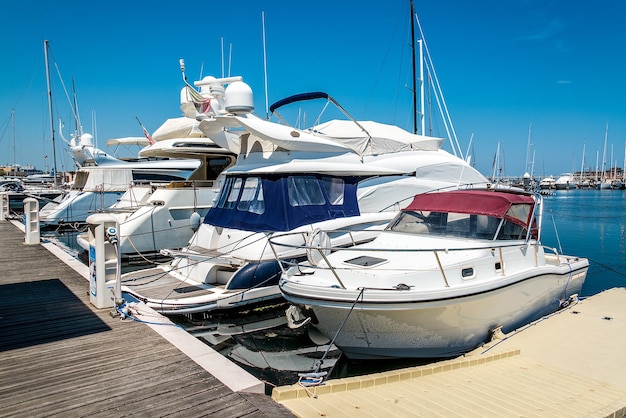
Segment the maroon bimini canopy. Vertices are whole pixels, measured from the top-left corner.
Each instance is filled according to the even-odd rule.
[[[476,190],[467,189],[445,192],[420,194],[415,196],[413,200],[404,210],[438,212],[446,212],[485,215],[508,219],[525,227],[528,226],[535,201],[532,195],[504,191]]]

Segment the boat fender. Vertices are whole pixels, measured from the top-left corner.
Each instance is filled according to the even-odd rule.
[[[304,315],[300,309],[296,305],[292,305],[285,311],[287,320],[288,327],[291,329],[297,329],[307,324],[311,321],[311,318]]]
[[[313,372],[311,373],[298,373],[299,378],[298,383],[303,386],[306,387],[324,385],[324,378],[328,372]]]
[[[201,217],[199,213],[195,212],[193,212],[190,217],[190,221],[189,219],[191,229],[195,232],[198,230],[201,223]]]
[[[578,301],[578,294],[573,294],[566,300],[561,301],[559,304],[559,309],[563,309],[569,306],[570,304],[579,302]]]
[[[491,336],[490,341],[503,340],[505,337],[504,333],[502,331],[502,326],[498,326],[490,331]]]

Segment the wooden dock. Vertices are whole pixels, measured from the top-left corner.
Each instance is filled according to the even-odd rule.
[[[206,370],[208,363],[219,363],[221,372],[236,382],[247,382],[253,379],[243,371],[240,377],[233,363],[220,363],[222,357],[181,329],[170,325],[150,325],[112,317],[109,309],[97,309],[89,303],[87,279],[40,245],[25,245],[23,233],[10,222],[0,219],[0,416],[38,417],[43,416],[158,416],[285,417],[294,416],[285,407],[274,401],[255,385],[246,383],[251,390],[235,391]]]

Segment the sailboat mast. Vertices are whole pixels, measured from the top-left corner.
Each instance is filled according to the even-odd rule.
[[[416,73],[415,40],[414,17],[414,9],[413,0],[410,0],[410,20],[411,38],[412,58],[413,100],[413,133],[417,134],[418,130],[417,129],[417,84]]]
[[[530,158],[531,140],[531,131],[532,123],[529,123],[528,134],[527,145],[526,162],[525,169],[528,174],[529,171]]]
[[[580,182],[582,183],[584,180],[585,159],[586,145],[587,144],[584,144],[583,147],[583,151],[580,176]]]
[[[75,86],[75,81],[73,76],[72,78],[72,85],[73,99],[73,103],[75,122],[75,131],[76,129],[75,136],[76,134],[78,141],[82,135],[82,122],[81,124],[79,113],[77,101],[77,96]]]
[[[53,161],[54,177],[54,187],[57,188],[58,187],[57,180],[56,153],[54,124],[52,106],[52,93],[51,88],[49,67],[48,52],[48,41],[44,39],[44,52],[46,73],[48,101],[50,117],[50,125],[52,145]]]
[[[16,169],[17,165],[16,160],[16,146],[15,125],[15,112],[13,108],[12,109],[11,113],[12,129],[13,149],[13,164],[14,166],[13,171],[17,171]]]
[[[605,133],[604,144],[603,153],[601,173],[602,179],[604,180],[606,176],[606,158],[608,135],[608,123],[606,124]]]

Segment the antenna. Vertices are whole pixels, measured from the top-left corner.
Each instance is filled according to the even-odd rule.
[[[179,63],[181,72],[182,73],[183,79],[185,82],[186,84],[187,80],[185,73],[185,64],[184,59],[179,59]]]
[[[224,78],[224,73],[225,75],[224,68],[224,39],[225,38],[221,37],[221,77]]]
[[[231,77],[232,59],[232,43],[229,43],[229,49],[228,68],[228,72],[227,77]]]
[[[267,65],[266,42],[265,22],[265,18],[264,11],[262,11],[262,28],[263,50],[264,72],[265,98],[266,120],[269,120],[269,114],[268,93],[268,88]]]

